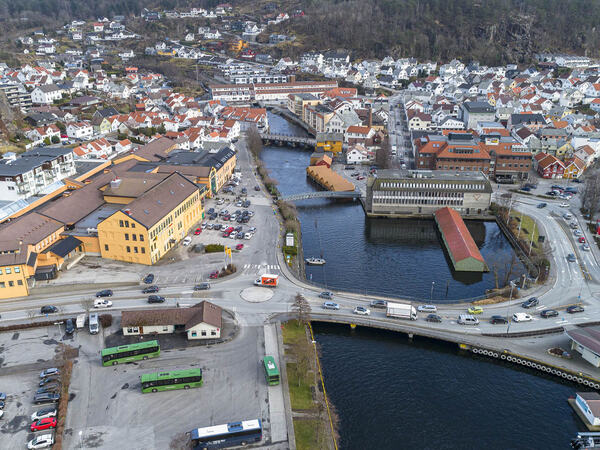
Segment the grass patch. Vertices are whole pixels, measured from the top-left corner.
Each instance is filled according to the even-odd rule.
[[[317,428],[323,425],[317,420],[312,419],[308,420],[295,419],[293,422],[296,442],[296,446],[298,450],[312,450],[318,448],[320,448],[317,442]]]
[[[296,320],[291,320],[287,322],[282,326],[283,341],[285,345],[289,345],[301,338],[305,338],[306,332],[304,326]]]
[[[301,376],[299,384],[299,375],[297,372],[295,362],[286,364],[288,376],[288,384],[292,410],[310,410],[315,408],[310,387]]]
[[[511,211],[511,219],[513,219],[511,229],[514,225],[513,231],[516,237],[517,233],[519,233],[517,237],[525,241],[530,241],[532,230],[533,232],[533,241],[535,245],[538,242],[539,232],[537,225],[533,219],[529,215],[522,214],[516,211]],[[519,232],[519,221],[521,224],[521,228]]]

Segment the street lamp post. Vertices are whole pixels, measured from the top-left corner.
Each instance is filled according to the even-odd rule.
[[[433,291],[434,289],[435,281],[432,281],[431,288],[430,297],[430,301],[432,301]]]
[[[508,305],[507,314],[507,329],[506,333],[508,336],[510,325],[510,303],[512,300],[513,288],[514,290],[515,285],[513,281],[510,281],[509,283],[511,287]]]

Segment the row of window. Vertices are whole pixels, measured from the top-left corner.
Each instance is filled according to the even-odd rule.
[[[194,195],[191,199],[189,199],[178,208],[175,212],[175,218],[182,214],[186,211],[196,203],[198,198],[198,194]]]
[[[200,335],[204,337],[207,336],[207,332],[206,330],[202,330]],[[210,336],[216,336],[217,334],[215,330],[211,330],[210,334],[212,335]],[[197,333],[196,331],[192,331],[191,336],[193,337],[197,337]]]
[[[453,166],[449,166],[449,170],[471,171],[473,171],[478,172],[480,172],[478,171],[487,172],[489,168],[488,167],[480,166],[466,166],[468,167],[462,166],[457,166],[454,168]],[[436,169],[441,170],[444,166],[438,165]]]
[[[152,381],[144,382],[142,385],[143,388],[168,385],[181,384],[201,382],[202,380],[202,376],[192,376],[188,377],[172,378],[163,379]]]
[[[436,205],[445,206],[463,206],[463,199],[454,200],[444,199],[418,199],[396,198],[391,198],[374,198],[373,201],[374,204],[387,204],[410,205]]]
[[[138,239],[138,235],[135,234],[131,234],[131,240],[133,241],[137,241]],[[144,236],[145,235],[141,234],[139,236],[139,241],[143,242],[144,240]],[[130,236],[128,233],[126,233],[124,234],[125,240],[129,240]]]
[[[129,228],[130,226],[130,222],[127,220],[119,220],[119,227],[124,228],[122,227]],[[132,221],[131,224],[131,228],[135,228],[135,222]]]
[[[133,249],[133,253],[138,253],[145,254],[145,247],[141,247],[139,248],[136,246],[134,246]],[[126,246],[126,251],[127,253],[131,253],[132,247],[128,246]],[[111,250],[109,250],[109,246],[108,244],[104,244],[104,248],[107,252]]]
[[[20,267],[16,266],[14,268],[6,267],[4,269],[4,273],[7,274],[11,274],[14,269],[14,273],[20,273],[21,270]],[[3,270],[0,267],[0,275],[4,274],[3,273]]]
[[[150,238],[153,239],[165,229],[173,222],[172,216],[170,215],[162,221],[150,234]]]
[[[431,183],[409,182],[383,182],[379,184],[379,188],[402,188],[421,189],[425,188],[434,189],[439,189],[468,190],[481,190],[485,189],[485,184],[467,184],[445,183],[437,183],[435,184]]]
[[[55,231],[53,234],[49,236],[42,242],[36,245],[36,251],[38,252],[54,241],[58,239],[58,235]]]
[[[21,279],[19,279],[15,281],[18,286],[22,286],[23,285],[23,281]],[[0,288],[5,288],[7,287],[7,283],[5,282],[0,282]],[[12,281],[8,281],[8,287],[14,287],[14,281],[10,280]]]

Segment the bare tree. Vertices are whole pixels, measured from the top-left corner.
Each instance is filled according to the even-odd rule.
[[[389,137],[386,136],[381,144],[380,148],[376,149],[375,161],[378,167],[383,169],[387,169],[391,167],[391,146],[390,142]]]
[[[248,129],[246,134],[247,138],[247,142],[248,148],[251,154],[257,159],[259,158],[263,148],[262,139],[256,127],[252,127]]]
[[[89,312],[94,306],[94,300],[90,298],[86,298],[82,300],[81,299],[80,306],[85,310],[83,311]]]
[[[311,308],[310,305],[306,299],[302,294],[298,293],[295,297],[291,308],[297,315],[297,320],[302,324],[306,324],[310,319]]]
[[[600,207],[600,170],[595,169],[587,174],[586,173],[585,184],[582,194],[582,207],[589,216],[589,221],[593,222],[594,218]]]
[[[36,310],[28,310],[27,309],[26,314],[29,319],[33,319],[34,318],[36,314]]]
[[[511,208],[513,199],[511,193],[504,193],[499,197],[497,202],[498,208],[498,217],[504,222],[508,225],[510,218],[508,217]]]

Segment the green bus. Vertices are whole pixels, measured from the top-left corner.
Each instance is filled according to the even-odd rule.
[[[265,356],[263,359],[264,366],[266,379],[267,384],[272,385],[278,385],[280,381],[280,376],[279,371],[272,356]]]
[[[145,393],[178,389],[187,389],[203,386],[202,369],[187,369],[185,370],[178,370],[166,372],[162,372],[149,374],[145,374],[141,376],[141,382],[142,392]]]
[[[123,363],[150,358],[158,357],[160,353],[159,341],[155,340],[145,342],[108,348],[102,350],[101,353],[102,362],[103,366],[115,365],[119,363]]]

